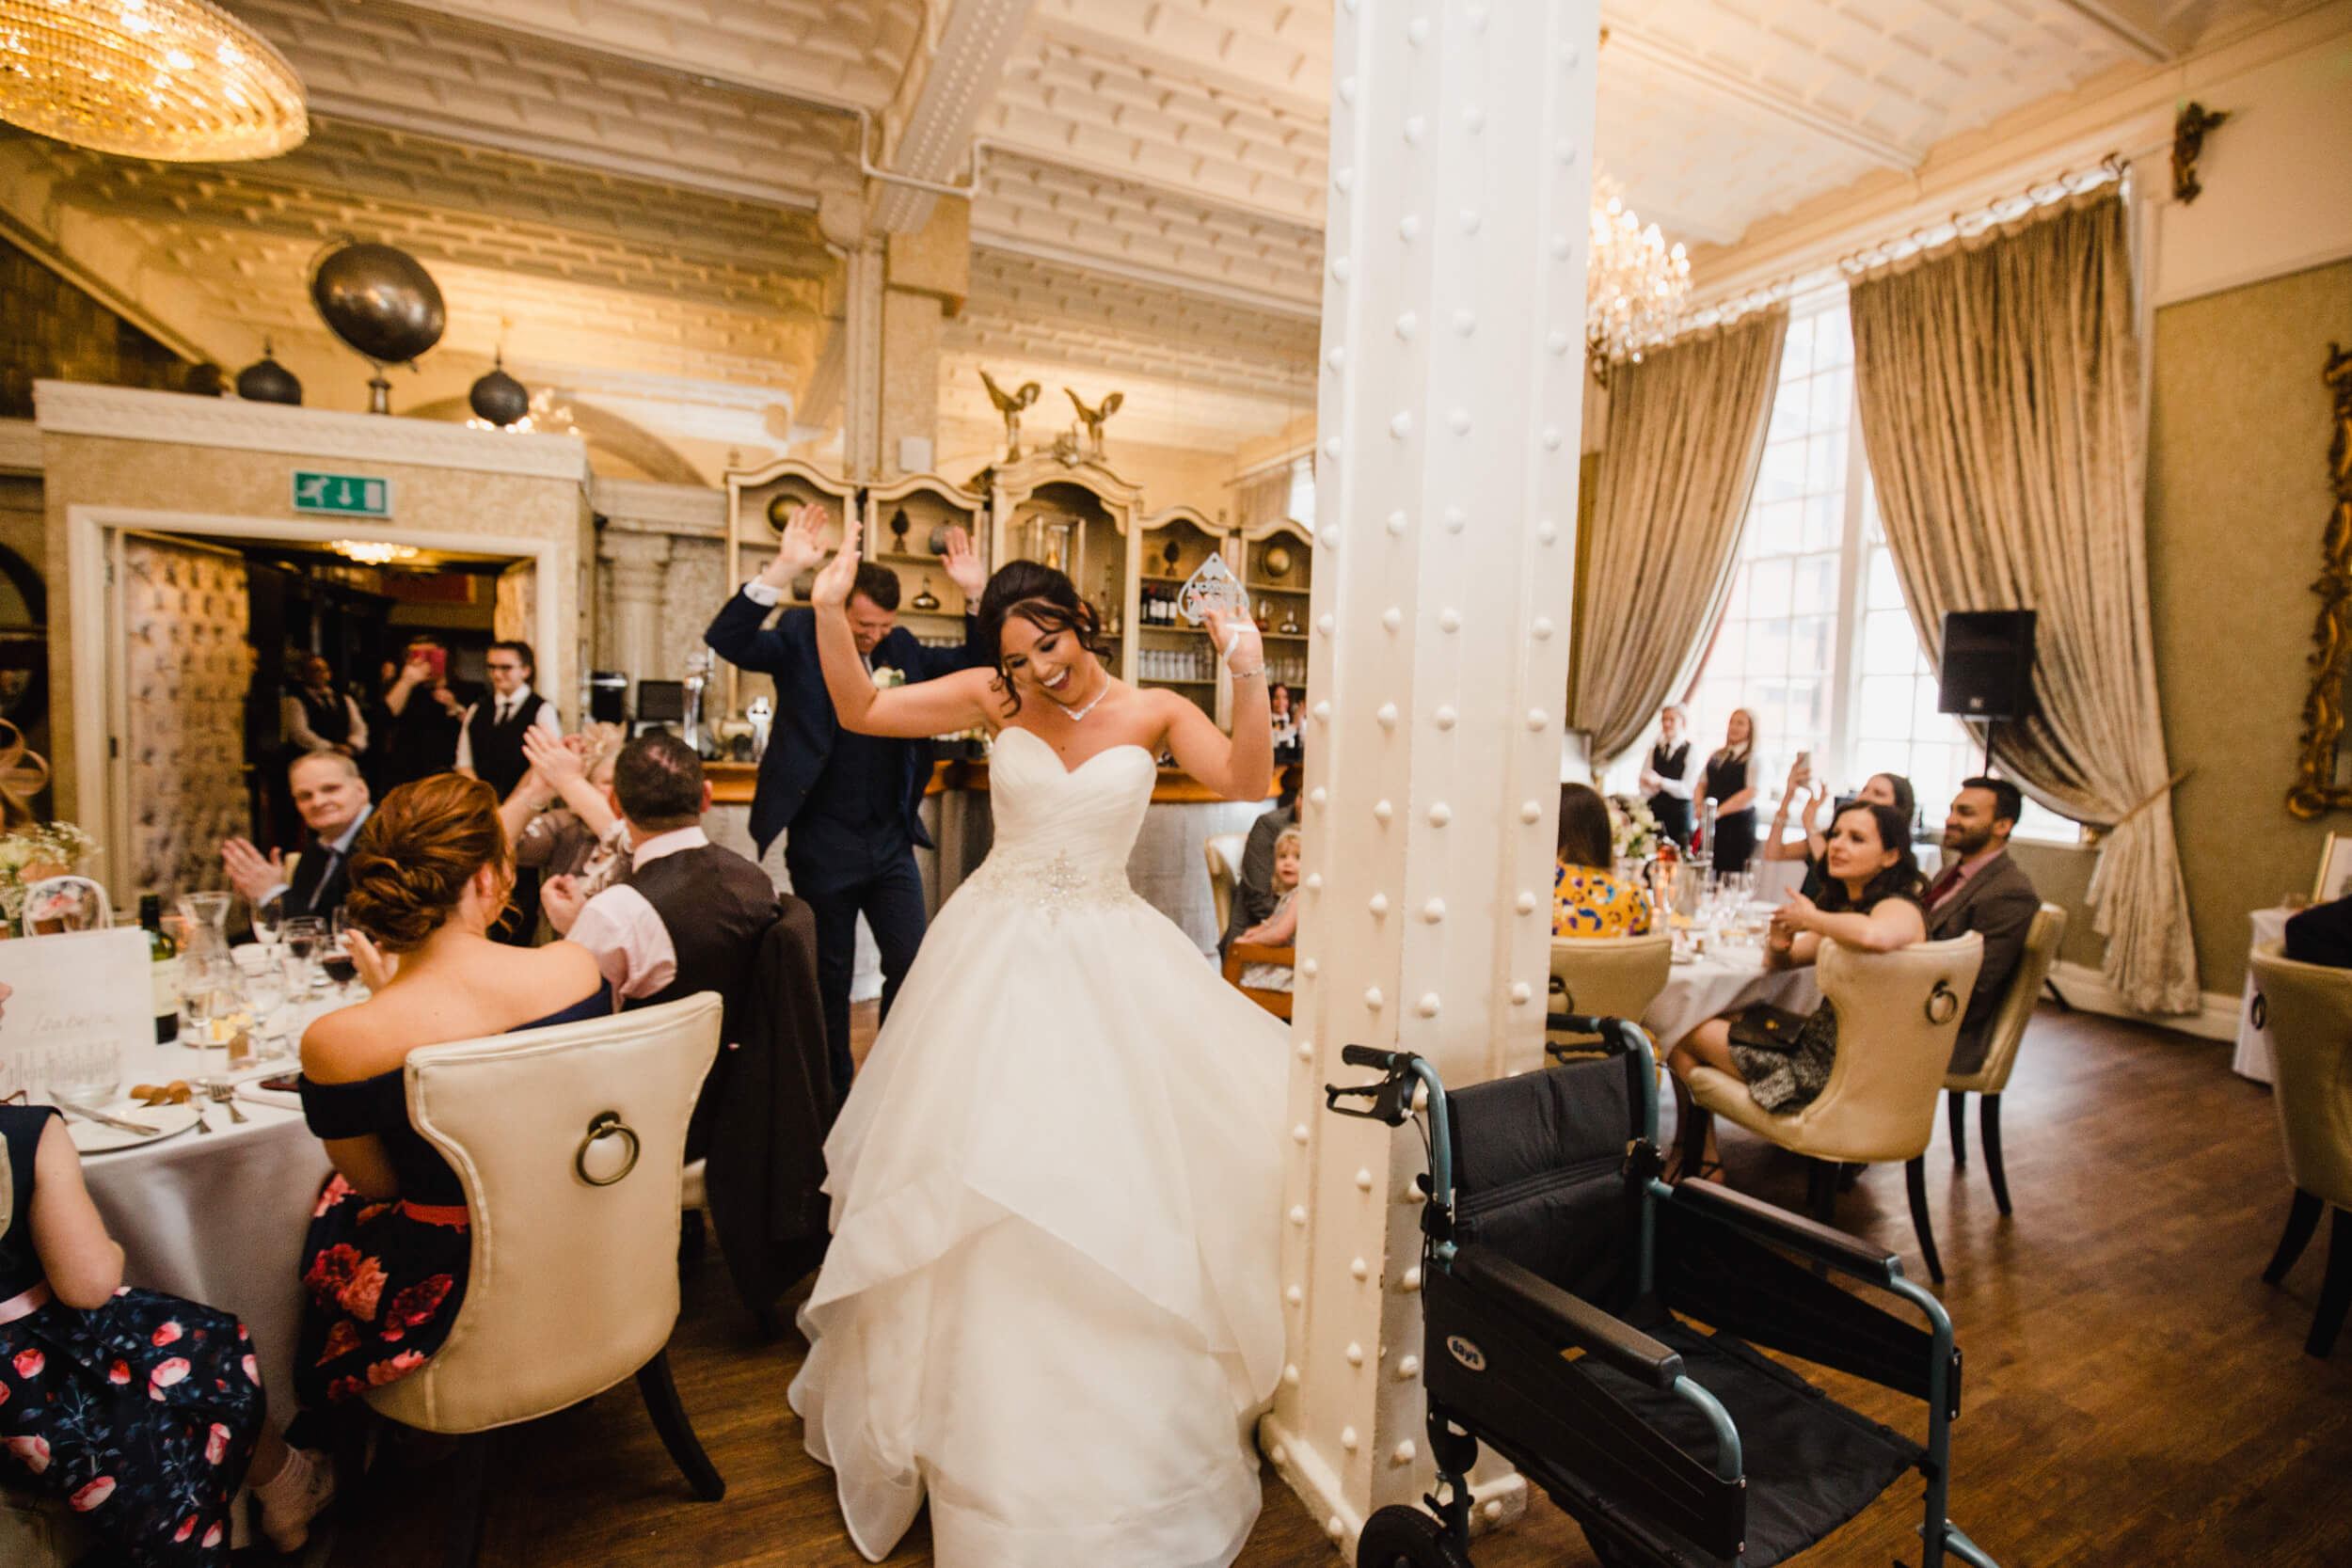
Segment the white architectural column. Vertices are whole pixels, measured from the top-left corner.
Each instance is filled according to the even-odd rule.
[[[605,645],[614,668],[628,673],[632,681],[665,674],[661,619],[673,543],[667,533],[625,531],[609,527],[602,532],[599,554],[610,569],[613,623]]]
[[[1306,793],[1306,879],[1297,969],[1283,1273],[1291,1362],[1261,1437],[1285,1476],[1346,1550],[1375,1508],[1416,1500],[1432,1483],[1420,1379],[1420,1134],[1327,1114],[1321,1085],[1368,1079],[1339,1060],[1346,1043],[1414,1050],[1458,1085],[1540,1064],[1578,470],[1597,0],[1342,0],[1336,15]],[[1478,1484],[1479,1518],[1494,1524],[1524,1507],[1524,1482],[1500,1468]]]
[[[881,436],[883,352],[883,297],[887,275],[885,241],[877,233],[863,240],[847,257],[845,285],[843,416],[843,459],[848,474],[863,480],[878,474],[881,458]]]

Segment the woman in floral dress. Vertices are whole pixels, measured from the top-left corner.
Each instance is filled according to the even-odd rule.
[[[289,1449],[266,1421],[257,1359],[245,1327],[228,1313],[162,1293],[122,1287],[123,1253],[108,1235],[83,1182],[80,1159],[63,1121],[52,1107],[0,1105],[0,1483],[62,1499],[107,1544],[135,1565],[224,1565],[229,1561],[230,1505],[248,1479],[262,1502],[264,1533],[280,1551],[297,1550],[307,1538],[309,1521],[332,1497],[332,1474],[325,1457]]]
[[[412,1372],[444,1343],[462,1300],[470,1254],[469,1218],[458,1176],[408,1120],[403,1070],[408,1052],[423,1046],[609,1014],[612,1006],[593,956],[568,942],[523,951],[496,943],[485,934],[503,910],[514,880],[495,789],[480,781],[446,772],[393,789],[355,841],[345,909],[357,927],[349,942],[372,998],[317,1019],[303,1036],[301,1093],[307,1118],[337,1170],[320,1197],[305,1247],[303,1282],[310,1302],[296,1364],[297,1394],[307,1409],[339,1403]]]

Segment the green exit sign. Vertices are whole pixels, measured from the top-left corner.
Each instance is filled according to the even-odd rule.
[[[293,509],[297,513],[375,518],[389,518],[392,509],[391,482],[381,478],[297,470],[292,476]]]

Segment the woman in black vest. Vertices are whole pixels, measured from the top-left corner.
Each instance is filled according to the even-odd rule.
[[[1692,826],[1691,745],[1683,736],[1687,717],[1680,705],[1668,705],[1660,711],[1660,739],[1653,747],[1639,783],[1661,835],[1684,849],[1690,846]]]
[[[1756,836],[1754,766],[1755,720],[1751,709],[1735,708],[1728,721],[1725,745],[1709,757],[1706,766],[1705,795],[1712,808],[1711,827],[1707,842],[1715,874],[1743,872],[1753,853]]]

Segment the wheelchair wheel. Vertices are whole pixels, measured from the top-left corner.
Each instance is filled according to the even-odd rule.
[[[1359,1539],[1356,1568],[1470,1568],[1470,1559],[1447,1536],[1444,1526],[1425,1512],[1410,1506],[1393,1505],[1378,1509],[1368,1520]]]

